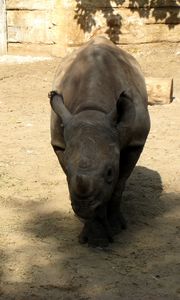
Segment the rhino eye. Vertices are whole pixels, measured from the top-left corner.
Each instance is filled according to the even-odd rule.
[[[110,183],[108,184],[112,183],[113,179],[113,172],[112,168],[109,167],[106,171],[105,179],[107,183]]]

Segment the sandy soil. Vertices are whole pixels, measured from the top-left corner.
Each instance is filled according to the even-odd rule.
[[[47,94],[50,89],[53,76],[58,60],[25,64],[0,64],[0,102],[1,110],[0,125],[1,129],[0,148],[0,299],[5,300],[51,299],[106,300],[112,299],[135,300],[173,300],[180,299],[180,258],[179,254],[180,244],[180,225],[179,221],[180,213],[179,203],[180,197],[180,102],[178,98],[170,105],[150,107],[152,127],[146,146],[137,166],[129,180],[124,195],[123,209],[128,221],[128,229],[117,236],[114,243],[106,250],[88,248],[87,245],[78,245],[77,236],[82,225],[74,215],[70,205],[65,177],[50,146],[49,123],[49,106]],[[179,89],[177,84],[180,73],[177,64],[180,58],[175,48],[171,55],[167,56],[165,52],[157,58],[156,52],[149,62],[147,52],[136,54],[146,75],[157,76],[169,76],[176,77],[176,90],[178,95]]]

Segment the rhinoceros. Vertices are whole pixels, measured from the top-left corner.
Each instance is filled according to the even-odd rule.
[[[126,222],[121,212],[120,205],[123,191],[127,180],[136,165],[142,151],[150,129],[150,120],[147,105],[147,94],[144,77],[137,60],[104,37],[96,37],[63,59],[55,74],[52,90],[49,94],[51,109],[51,143],[61,166],[66,175],[72,208],[77,216],[83,221],[83,229],[79,236],[79,242],[95,247],[103,247],[108,246],[109,242],[113,242],[113,236],[126,227]]]

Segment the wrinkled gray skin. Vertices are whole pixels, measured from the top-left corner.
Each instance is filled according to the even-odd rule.
[[[64,59],[57,71],[54,79],[53,88],[58,94],[51,94],[51,142],[60,163],[67,177],[72,207],[77,216],[84,219],[84,226],[79,238],[80,243],[87,243],[91,246],[106,246],[113,241],[113,235],[127,226],[120,210],[121,197],[127,180],[135,166],[142,151],[150,128],[150,122],[147,107],[147,94],[143,75],[137,62],[132,56],[120,49],[104,37],[97,37]]]

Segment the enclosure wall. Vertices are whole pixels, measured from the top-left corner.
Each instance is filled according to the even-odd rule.
[[[123,47],[130,46],[135,49],[139,49],[142,45],[147,44],[151,47],[157,47],[158,43],[178,44],[180,39],[179,10],[179,0],[116,0],[112,1],[108,0],[47,0],[6,0],[7,29],[7,39],[8,53],[23,54],[31,54],[35,55],[39,54],[61,56],[84,43],[92,37],[101,34],[105,35],[117,44],[121,44]]]

